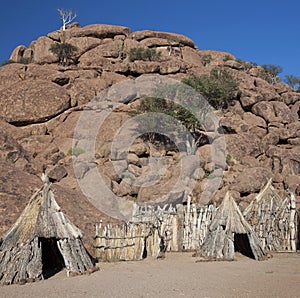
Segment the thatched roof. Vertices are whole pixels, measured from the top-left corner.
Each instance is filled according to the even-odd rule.
[[[6,235],[3,240],[2,250],[10,248],[25,242],[31,241],[36,237],[63,239],[67,238],[72,239],[81,238],[82,236],[81,231],[74,225],[70,221],[64,214],[55,200],[53,192],[50,189],[50,184],[47,184],[39,189],[31,198],[28,204],[16,222]]]
[[[244,218],[239,208],[229,192],[227,192],[221,204],[217,209],[215,216],[211,223],[206,237],[200,249],[199,254],[200,256],[210,258],[230,260],[234,258],[234,252],[239,251],[244,254],[259,260],[264,258],[265,254],[256,235],[248,222]]]
[[[55,200],[54,195],[50,188],[50,183],[46,182],[43,187],[36,192],[31,198],[28,204],[21,215],[13,226],[4,237],[0,249],[0,283],[8,284],[17,282],[23,279],[37,279],[44,278],[48,273],[45,272],[45,268],[54,270],[61,266],[66,268],[69,272],[82,272],[93,266],[92,262],[81,241],[81,231],[74,225],[70,221],[63,213]],[[52,269],[51,264],[54,264]]]

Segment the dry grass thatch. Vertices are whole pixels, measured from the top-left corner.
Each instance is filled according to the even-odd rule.
[[[234,258],[235,251],[238,251],[245,255],[258,260],[264,259],[266,255],[262,247],[258,238],[248,222],[244,218],[239,208],[228,191],[221,204],[217,210],[214,218],[209,227],[208,233],[197,255],[208,259],[227,260],[233,260]]]
[[[65,267],[68,273],[72,272],[79,273],[85,271],[93,266],[92,262],[81,241],[81,231],[75,226],[70,221],[64,214],[56,202],[53,193],[50,188],[50,183],[46,182],[43,187],[36,192],[31,198],[28,204],[19,218],[3,239],[0,249],[0,284],[10,284],[19,282],[23,280],[34,280],[46,278],[52,275]]]

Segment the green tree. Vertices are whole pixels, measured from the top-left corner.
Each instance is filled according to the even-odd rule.
[[[285,78],[286,83],[292,87],[292,88],[296,89],[297,88],[297,84],[299,89],[300,85],[300,77],[297,77],[293,75],[286,75]]]
[[[130,49],[129,54],[129,60],[132,62],[136,60],[143,60],[154,61],[159,60],[160,56],[161,56],[161,52],[157,52],[156,49],[151,48],[147,48],[137,47],[139,48],[134,48]]]
[[[222,109],[227,108],[230,103],[233,99],[238,89],[238,83],[225,69],[219,68],[214,68],[209,74],[205,74],[200,76],[191,76],[187,78],[183,79],[183,82],[192,87],[199,92],[206,98],[210,105],[217,109]]]
[[[75,62],[74,61],[74,53],[78,50],[76,46],[73,45],[68,43],[56,43],[52,45],[49,50],[58,57],[60,63],[64,65],[68,64],[71,61]]]
[[[283,71],[283,68],[280,66],[275,65],[271,64],[266,64],[262,65],[262,66],[265,70],[269,72],[275,76],[276,76]]]
[[[148,117],[143,117],[137,118],[139,123],[139,127],[142,131],[146,126],[148,132],[143,135],[144,140],[148,141],[154,144],[158,143],[166,145],[170,145],[170,139],[159,133],[163,131],[166,132],[170,135],[177,136],[181,135],[182,139],[186,139],[186,132],[188,131],[200,141],[200,135],[199,131],[201,128],[201,124],[195,115],[181,105],[174,102],[174,101],[161,98],[149,97],[145,97],[140,100],[140,104],[135,109],[130,111],[130,115],[134,116],[148,113],[152,114]],[[162,114],[169,116],[170,117],[163,117]]]

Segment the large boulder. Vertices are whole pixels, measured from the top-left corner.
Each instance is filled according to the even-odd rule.
[[[65,31],[66,40],[67,39],[69,39],[73,37],[92,37],[101,39],[108,38],[113,38],[114,36],[121,35],[128,36],[131,32],[132,31],[128,28],[123,26],[119,26],[103,24],[91,24],[93,25],[88,25],[81,28],[75,27],[77,28],[69,28],[71,29]]]
[[[65,89],[54,83],[42,80],[25,80],[14,84],[5,89],[0,91],[0,102],[2,107],[0,114],[7,122],[22,125],[47,121],[70,107],[70,97]]]
[[[30,64],[26,66],[26,71],[24,71],[24,79],[30,79],[35,80],[37,79],[42,80],[51,81],[61,86],[68,84],[70,80],[70,76],[65,73],[66,72],[61,72],[59,66],[55,64],[45,65],[34,64]]]
[[[117,58],[119,54],[118,53],[118,47],[119,41],[110,40],[109,42],[99,45],[91,50],[90,50],[83,55],[80,59],[81,62],[85,59],[93,60],[94,59],[97,57],[110,58]]]
[[[242,157],[247,156],[258,157],[262,152],[260,147],[261,141],[261,139],[259,135],[255,134],[250,130],[251,131],[240,134],[227,134],[225,135],[226,143],[226,149],[229,155],[235,157],[239,159]]]
[[[21,82],[25,78],[27,66],[23,64],[16,63],[12,63],[4,66],[0,67],[0,90],[8,88],[11,85],[15,83]]]
[[[19,62],[20,60],[23,56],[26,49],[26,47],[22,45],[18,46],[17,46],[13,51],[10,57],[10,60],[12,60],[16,62]]]
[[[159,38],[168,40],[170,44],[175,43],[179,43],[183,45],[188,46],[193,48],[195,46],[193,41],[189,38],[183,35],[174,33],[164,32],[155,31],[149,30],[145,30],[141,31],[132,32],[131,37],[136,40],[139,41],[143,40],[147,38]]]
[[[50,47],[56,43],[51,39],[45,36],[43,36],[32,42],[29,46],[29,47],[33,52],[33,62],[38,63],[53,63],[58,61],[59,60],[57,56],[53,54],[50,50]]]
[[[10,134],[11,131],[5,129],[5,125],[0,131],[0,160],[2,160],[13,165],[17,168],[21,170],[25,171],[29,173],[37,173],[37,168],[35,164],[31,158],[28,152],[21,146],[19,142],[14,139]]]
[[[19,168],[15,167],[10,161],[6,161],[0,158],[0,168],[2,169],[0,172],[0,209],[1,219],[0,232],[0,236],[4,235],[4,233],[8,231],[18,218],[28,202],[31,196],[38,188],[41,184],[41,180],[34,175],[28,173]]]
[[[263,101],[256,103],[252,108],[252,112],[256,115],[262,117],[265,121],[269,123],[273,122],[277,122],[285,124],[290,123],[296,121],[295,117],[292,113],[288,106],[283,102],[277,101]]]
[[[284,178],[290,175],[299,175],[300,169],[300,153],[299,146],[285,145],[283,146],[270,146],[266,153],[266,155],[272,159],[273,160],[278,159],[280,162],[280,167],[279,172],[282,174],[283,178]]]
[[[67,39],[67,43],[71,44],[77,48],[76,54],[78,55],[82,55],[84,53],[96,47],[102,43],[102,42],[99,38],[91,37],[73,37],[68,40]]]
[[[238,73],[238,79],[241,81],[239,85],[240,93],[240,101],[243,108],[248,110],[255,104],[259,102],[264,101],[278,100],[280,97],[273,87],[273,86],[268,83],[264,80],[260,78],[250,76],[246,74],[242,74]]]
[[[241,194],[246,195],[260,191],[261,189],[270,178],[272,178],[272,174],[271,171],[265,168],[259,167],[254,167],[250,168],[244,168],[244,171],[240,173],[239,174],[236,178],[232,186],[231,185],[231,189],[237,191]]]
[[[288,105],[296,103],[298,101],[300,101],[300,93],[294,92],[287,92],[281,95],[281,99],[282,99],[284,103]]]

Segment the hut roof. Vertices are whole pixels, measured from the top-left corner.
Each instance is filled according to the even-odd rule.
[[[238,251],[257,260],[265,259],[265,253],[258,238],[248,222],[244,218],[239,208],[231,195],[227,192],[221,204],[217,209],[215,216],[212,221],[205,239],[197,255],[206,258],[212,258],[228,260],[233,260],[235,251]]]
[[[274,211],[278,212],[279,210],[283,210],[289,202],[289,198],[284,199],[279,196],[272,184],[272,179],[270,178],[263,188],[261,190],[251,202],[248,206],[244,211],[243,214],[252,225],[257,220],[260,207],[266,208],[270,211]]]
[[[33,280],[46,278],[51,276],[65,267],[68,275],[71,272],[80,273],[84,272],[93,266],[92,261],[81,241],[81,231],[74,225],[70,221],[64,214],[56,202],[53,193],[50,188],[51,184],[46,180],[44,186],[37,191],[31,198],[28,204],[21,215],[13,226],[4,237],[0,249],[0,284],[7,284],[17,283],[23,280]]]
[[[74,239],[83,237],[81,231],[74,225],[70,221],[61,210],[54,197],[53,193],[50,189],[51,183],[46,183],[43,187],[38,190],[31,198],[28,204],[16,222],[3,239],[3,241],[1,249],[8,249],[20,243],[31,241],[36,237],[63,239]]]
[[[240,210],[232,196],[227,192],[221,204],[217,209],[216,215],[212,221],[210,226],[210,230],[214,229],[219,225],[224,226],[226,232],[229,231],[239,234],[246,234],[252,231],[252,228],[244,218]]]

